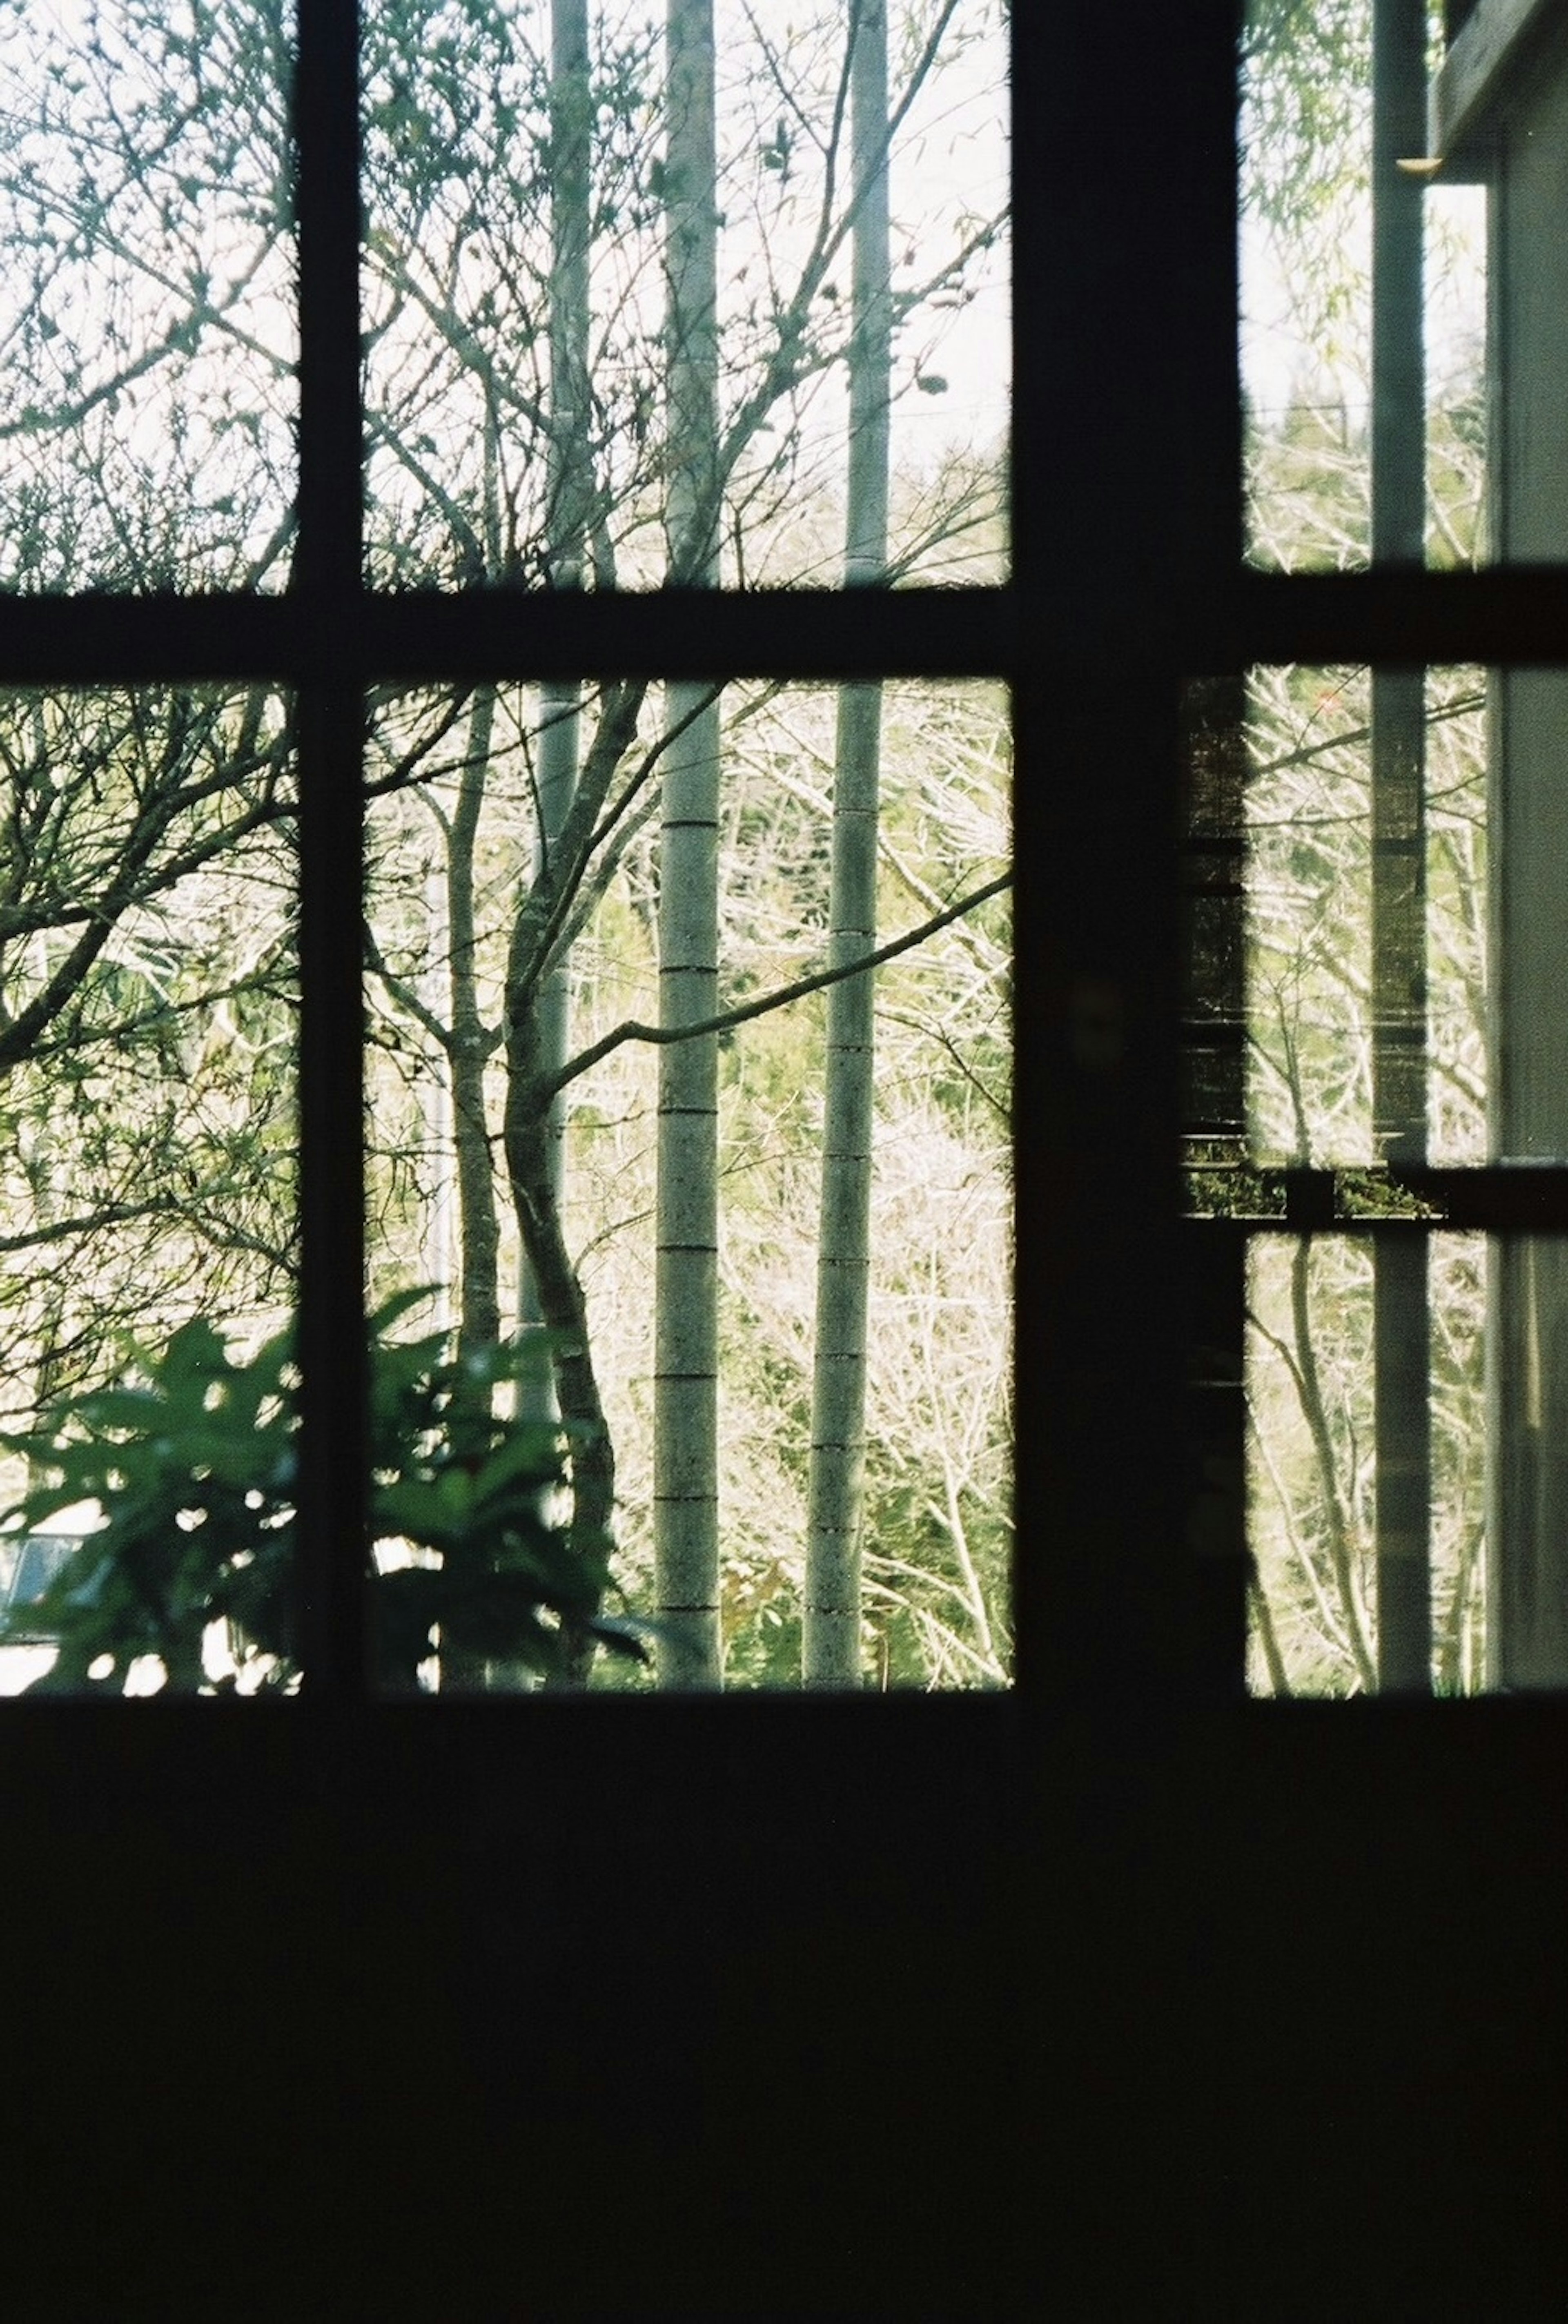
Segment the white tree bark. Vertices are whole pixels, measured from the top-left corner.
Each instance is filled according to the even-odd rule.
[[[808,1688],[855,1687],[861,1683],[861,1554],[873,1091],[873,973],[869,971],[830,987],[803,1635],[802,1682]],[[885,0],[852,0],[852,144],[855,189],[845,586],[875,586],[884,578],[887,556],[890,338],[887,145],[887,36]],[[836,966],[873,952],[876,941],[876,875],[881,687],[872,683],[844,686],[839,696],[834,807],[829,960]]]
[[[667,1046],[660,1051],[656,1306],[654,1515],[661,1685],[713,1690],[721,1684],[717,1471],[717,1049],[712,1035]],[[714,0],[668,0],[668,479],[666,519],[669,578],[683,585],[711,585],[716,577],[716,220]],[[668,688],[668,720],[678,732],[665,762],[661,837],[659,927],[661,1023],[669,1028],[702,1021],[716,1013],[719,717],[706,686],[683,683]]]

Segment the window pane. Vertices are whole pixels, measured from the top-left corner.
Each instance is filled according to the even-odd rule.
[[[5,385],[0,391],[0,588],[32,591],[279,588],[286,577],[293,494],[294,345],[291,209],[285,130],[291,11],[281,0],[247,0],[218,9],[153,0],[5,0],[0,6],[0,235],[8,254],[0,300]]]
[[[1487,683],[1476,669],[1445,669],[1409,679],[1354,668],[1257,669],[1241,688],[1194,697],[1201,740],[1194,807],[1192,1127],[1241,1139],[1253,1161],[1277,1167],[1368,1167],[1414,1136],[1425,1159],[1452,1166],[1487,1158],[1488,1060]],[[1399,1094],[1413,1053],[1420,1090]],[[1394,1118],[1408,1103],[1421,1118],[1420,1130]]]
[[[1194,1423],[1204,1477],[1245,1476],[1245,1541],[1253,1562],[1251,1683],[1267,1692],[1568,1686],[1568,1437],[1559,1409],[1568,1390],[1568,1280],[1563,1261],[1568,1064],[1563,759],[1568,680],[1561,671],[1277,669],[1193,687],[1189,877],[1188,1208],[1194,1222]]]
[[[1247,1272],[1248,1532],[1253,1559],[1248,1680],[1253,1693],[1341,1696],[1376,1692],[1386,1683],[1379,1621],[1388,1594],[1379,1566],[1376,1247],[1369,1237],[1259,1234],[1251,1240]],[[1438,1694],[1474,1693],[1489,1683],[1488,1657],[1493,1634],[1486,1563],[1488,1240],[1480,1235],[1438,1234],[1428,1238],[1430,1687]]]
[[[1246,410],[1248,546],[1252,562],[1291,569],[1355,568],[1370,562],[1374,367],[1372,0],[1339,0],[1326,8],[1251,0],[1243,48],[1241,108],[1241,366]],[[1455,163],[1434,176],[1399,171],[1398,162],[1426,155],[1425,87],[1412,90],[1407,128],[1380,180],[1379,199],[1394,208],[1394,244],[1375,292],[1399,340],[1398,302],[1408,300],[1408,346],[1395,348],[1380,392],[1397,440],[1425,438],[1425,557],[1434,567],[1469,566],[1486,557],[1486,189]],[[1443,52],[1434,9],[1427,61],[1435,69]],[[1400,247],[1400,205],[1410,232]]]
[[[9,1643],[0,1645],[0,1691],[14,1692],[45,1665],[109,1692],[285,1683],[291,1371],[281,1342],[293,1302],[296,994],[292,746],[284,704],[268,689],[209,687],[0,696],[0,1047],[5,1123],[0,1164],[5,1506],[0,1566]]]
[[[1407,1238],[1263,1233],[1250,1238],[1246,1277],[1247,1538],[1253,1562],[1248,1683],[1260,1694],[1348,1695],[1386,1688],[1399,1644],[1385,1636],[1389,1623],[1408,1631],[1413,1601],[1419,1601],[1427,1684],[1437,1694],[1562,1688],[1568,1683],[1568,1562],[1564,1555],[1565,1428],[1563,1318],[1568,1312],[1568,1275],[1562,1236],[1439,1234]],[[1425,1390],[1414,1428],[1391,1427],[1390,1412],[1412,1384]],[[1398,1277],[1424,1277],[1420,1314]]]
[[[647,588],[670,577],[734,585],[838,581],[844,571],[846,511],[870,563],[900,578],[988,581],[1000,576],[1008,383],[1004,11],[992,0],[888,9],[886,87],[850,92],[844,9],[721,3],[710,67],[697,44],[668,45],[664,9],[561,0],[495,12],[420,0],[368,20],[364,60],[368,239],[364,291],[369,412],[370,572],[381,586],[498,581]],[[867,456],[851,475],[851,372],[866,416],[853,424]],[[890,140],[884,247],[871,226]],[[891,399],[890,452],[873,452],[877,411]],[[890,498],[885,546],[874,501]]]
[[[869,1686],[996,1686],[1009,1680],[1011,1443],[1009,938],[1010,752],[1006,699],[995,686],[892,682],[851,688],[608,685],[389,694],[376,705],[370,770],[372,1286],[375,1300],[429,1286],[397,1332],[455,1334],[490,1370],[486,1409],[567,1421],[576,1487],[613,1533],[605,1609],[636,1618],[665,1683],[798,1686],[808,1600],[818,1680]],[[872,800],[839,834],[841,918],[850,929],[856,873],[881,942],[979,900],[875,972],[875,1010],[856,1028],[857,979],[770,1005],[829,957],[835,764],[840,786]],[[458,1688],[529,1682],[527,1659],[475,1634],[423,1656],[422,1683]],[[863,1438],[860,1584],[834,1546],[854,1523],[853,1481]],[[593,1684],[652,1684],[655,1669],[598,1653]],[[384,1517],[383,1561],[433,1545]],[[822,1226],[825,1144],[839,1153],[834,1225]],[[714,1037],[658,1043],[664,1024],[724,1021]],[[468,1538],[482,1563],[500,1545],[481,1528]]]

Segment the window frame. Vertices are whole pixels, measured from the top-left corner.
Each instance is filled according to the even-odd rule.
[[[1045,2284],[1065,2313],[1254,2312],[1264,2284],[1365,2312],[1562,2297],[1563,1706],[1555,1702],[1259,1703],[1240,1693],[1244,1571],[1189,1537],[1188,1246],[1180,1214],[1182,704],[1187,678],[1268,660],[1493,661],[1568,650],[1568,571],[1269,576],[1242,567],[1235,217],[1237,0],[1058,0],[1013,10],[1016,244],[1014,564],[1007,590],[857,602],[853,642],[839,597],[703,602],[703,660],[832,679],[862,651],[880,667],[1001,677],[1012,688],[1017,758],[1018,1685],[1010,1695],[594,1694],[370,1703],[350,1677],[335,1701],[0,1702],[0,1812],[6,1828],[12,2116],[36,2231],[15,2256],[25,2282],[102,2301],[102,2282],[226,2281],[237,2252],[293,2252],[346,2303],[631,2313],[664,2297],[686,2313],[733,2313],[750,2288],[794,2312],[1024,2313]],[[0,602],[0,683],[255,672],[354,701],[357,670],[690,665],[690,602],[564,608],[531,598],[374,604],[349,596],[358,630],[324,634],[304,602]],[[346,1019],[358,1011],[358,962],[338,964]],[[334,1326],[357,1362],[358,1290]],[[308,1131],[327,1135],[335,1093],[319,1088]],[[309,32],[340,0],[300,0]]]
[[[1130,1711],[1239,1702],[1245,1559],[1196,1547],[1185,1472],[1195,1443],[1183,1379],[1190,1287],[1179,1184],[1181,698],[1187,678],[1278,660],[1418,665],[1562,659],[1568,636],[1568,567],[1461,573],[1260,574],[1243,564],[1236,240],[1236,0],[1194,0],[1176,42],[1158,0],[1060,0],[1049,21],[1019,10],[1011,29],[1015,273],[1012,566],[1005,586],[860,593],[850,623],[839,591],[700,592],[618,595],[374,595],[361,580],[356,0],[296,0],[300,383],[299,527],[293,581],[281,597],[16,598],[0,602],[0,684],[267,679],[294,691],[300,708],[302,877],[300,1117],[302,1455],[300,1552],[310,1608],[311,1699],[357,1709],[368,1703],[358,1554],[363,1490],[360,1113],[359,788],[340,771],[357,760],[367,684],[604,669],[662,676],[992,678],[1010,689],[1019,776],[1015,792],[1019,1410],[1031,1415],[1018,1456],[1017,1689],[976,1716],[1082,1714],[1113,1728]],[[1116,137],[1104,137],[1107,90],[1116,91]]]

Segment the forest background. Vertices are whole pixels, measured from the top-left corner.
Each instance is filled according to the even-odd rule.
[[[567,1422],[577,1523],[613,1534],[617,1601],[654,1616],[660,1675],[672,1683],[798,1683],[814,1542],[853,1541],[815,1672],[823,1683],[1001,1684],[1008,1677],[1011,1465],[1008,706],[986,686],[659,687],[609,677],[375,695],[366,739],[369,1299],[433,1283],[423,1314],[476,1361],[521,1328],[551,1351],[534,1412]],[[988,579],[1002,560],[1005,180],[1002,21],[987,0],[724,12],[398,0],[366,26],[364,318],[368,574],[377,586],[595,587]],[[214,687],[12,695],[0,706],[1,1370],[12,1426],[139,1366],[192,1317],[217,1323],[242,1352],[272,1335],[292,1307],[296,858],[292,704],[274,689]],[[293,528],[288,14],[280,0],[40,8],[3,0],[0,219],[16,261],[3,295],[5,586],[15,590],[284,588]],[[870,1287],[855,1370],[864,1417],[835,1471],[823,1426],[823,1150],[846,1150],[829,1112],[871,1102],[875,1134],[858,1142],[867,1242],[845,1262]],[[876,973],[874,1046],[843,1016],[854,956],[927,929]],[[869,885],[845,919],[845,785],[871,773],[857,828]],[[520,1683],[503,1656],[429,1668],[447,1686]],[[837,982],[773,1006],[832,960]],[[946,427],[952,374],[976,384]]]

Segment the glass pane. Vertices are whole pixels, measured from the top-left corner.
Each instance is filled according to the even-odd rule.
[[[0,1085],[6,1132],[0,1143],[0,1429],[1,1692],[14,1692],[46,1674],[102,1692],[275,1687],[288,1683],[291,1373],[284,1341],[293,1303],[296,991],[292,744],[285,705],[268,689],[207,687],[0,696]]]
[[[1496,940],[1494,946],[1496,1099],[1493,1141],[1496,1152],[1509,1159],[1537,1164],[1568,1160],[1568,1024],[1564,1016],[1562,973],[1568,933],[1568,903],[1562,874],[1568,838],[1568,800],[1563,778],[1565,735],[1568,732],[1568,672],[1547,669],[1506,669],[1490,675],[1498,769],[1493,788]]]
[[[1490,1270],[1491,1501],[1495,1545],[1490,1572],[1490,1678],[1507,1691],[1568,1687],[1568,1533],[1563,1499],[1568,1479],[1568,1351],[1563,1325],[1568,1314],[1568,1248],[1562,1237],[1517,1236],[1494,1240]]]
[[[1487,684],[1482,672],[1460,669],[1412,675],[1289,666],[1253,670],[1243,687],[1194,691],[1199,779],[1194,789],[1190,1126],[1195,1133],[1243,1141],[1250,1160],[1267,1167],[1366,1167],[1392,1155],[1455,1166],[1487,1158],[1488,1055]]]
[[[1563,881],[1568,674],[1552,669],[1397,671],[1280,668],[1192,688],[1187,1056],[1188,1210],[1194,1221],[1194,1429],[1204,1476],[1245,1475],[1254,1687],[1277,1693],[1568,1687],[1568,1283],[1562,1174],[1568,1158],[1568,896]]]
[[[896,579],[991,581],[1001,573],[1007,378],[1005,10],[994,0],[857,10],[721,0],[710,56],[692,34],[701,13],[604,5],[571,0],[495,11],[418,0],[367,20],[364,67],[368,237],[365,281],[371,574],[380,586],[495,582],[646,588],[673,578],[732,586],[839,581],[849,553]],[[872,27],[886,23],[886,70],[872,65]]]
[[[1248,555],[1257,564],[1290,569],[1358,568],[1371,558],[1374,337],[1372,0],[1339,0],[1324,8],[1250,0],[1243,44],[1241,105],[1241,368],[1246,415]],[[1401,299],[1407,301],[1407,346],[1394,348],[1380,392],[1397,463],[1425,438],[1425,515],[1408,542],[1379,554],[1425,558],[1434,567],[1471,566],[1489,554],[1486,454],[1487,191],[1467,166],[1400,172],[1400,161],[1425,162],[1425,89],[1416,86],[1407,108],[1408,149],[1390,156],[1379,198],[1395,210],[1395,248],[1378,276],[1376,297],[1397,343]],[[1431,9],[1427,66],[1442,62],[1440,10]],[[1410,231],[1402,256],[1397,240],[1401,205]]]
[[[516,1545],[478,1517],[462,1543],[420,1529],[429,1509],[383,1470],[380,1557],[414,1605],[394,1682],[472,1689],[586,1674],[594,1685],[716,1685],[1001,1686],[1010,1675],[1010,734],[1006,699],[994,685],[890,682],[845,689],[734,683],[718,689],[626,684],[389,693],[376,704],[370,769],[372,1286],[375,1300],[425,1291],[389,1328],[438,1365],[458,1346],[478,1365],[469,1406],[426,1440],[427,1485],[460,1458],[455,1428],[475,1426],[482,1461],[516,1459],[527,1471],[534,1596],[488,1628],[482,1604]],[[862,980],[816,984],[826,962],[934,923],[927,936],[874,971],[874,1010]],[[560,1632],[598,1608],[629,1627],[578,1652]],[[437,1585],[466,1570],[474,1596],[447,1620]],[[832,938],[837,781],[838,936]],[[711,1036],[654,1038],[718,1019]],[[585,1536],[559,1540],[568,1508]]]
[[[162,0],[0,0],[0,235],[8,257],[0,288],[0,588],[22,591],[276,589],[286,580],[294,486],[295,345],[290,162],[285,134],[291,12],[281,0],[248,0],[219,9]]]
[[[1379,1621],[1391,1596],[1379,1535],[1376,1249],[1369,1237],[1259,1234],[1251,1240],[1247,1283],[1248,1539],[1253,1559],[1248,1680],[1255,1694],[1342,1696],[1378,1691],[1388,1681]],[[1428,1340],[1420,1361],[1427,1374],[1429,1684],[1439,1694],[1476,1692],[1487,1684],[1493,1629],[1486,1550],[1488,1244],[1482,1236],[1437,1233],[1426,1239]]]

